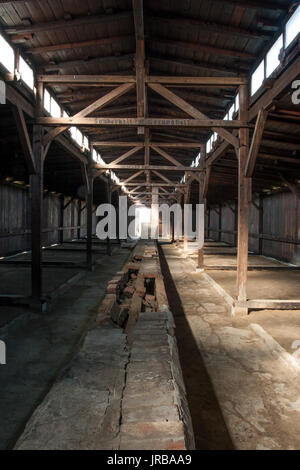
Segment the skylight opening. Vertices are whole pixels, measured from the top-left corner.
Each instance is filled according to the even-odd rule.
[[[13,48],[9,45],[5,39],[0,35],[0,61],[2,64],[7,70],[9,72],[13,74],[14,72],[14,68],[15,56]]]
[[[232,120],[233,119],[233,115],[235,111],[235,107],[234,104],[233,104],[230,109],[228,114],[229,118],[229,120]]]
[[[50,115],[51,109],[51,98],[50,94],[47,89],[45,89],[44,94],[44,108]]]
[[[264,79],[264,59],[257,68],[252,75],[251,80],[251,95],[254,95],[259,88],[260,88],[263,83]]]
[[[61,117],[61,108],[53,97],[51,97],[51,101],[50,102],[51,106],[51,110],[50,112],[52,117],[57,118]]]
[[[276,69],[280,64],[280,60],[279,58],[280,52],[283,47],[283,35],[281,35],[275,43],[268,53],[266,57],[266,76],[269,77]]]
[[[32,69],[22,57],[20,57],[19,68],[19,73],[20,71],[22,81],[32,90],[34,89],[34,74]]]
[[[300,6],[298,6],[298,7],[292,16],[289,20],[286,25],[286,42],[285,47],[288,47],[300,32]]]

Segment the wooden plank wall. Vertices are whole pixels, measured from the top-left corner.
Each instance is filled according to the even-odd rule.
[[[299,222],[300,218],[300,202],[292,192],[283,192],[263,197],[263,232],[262,254],[271,257],[281,260],[300,265],[300,226]],[[249,206],[249,250],[255,253],[259,253],[259,212],[255,206],[251,204]],[[222,235],[221,240],[228,243],[232,243],[234,239],[234,214],[228,207],[222,206]],[[212,206],[210,212],[210,238],[214,240],[218,240],[218,234],[219,220],[218,215]],[[258,207],[259,199],[253,200]]]
[[[0,184],[0,257],[19,252],[31,250],[30,219],[30,201],[28,189],[10,185]],[[59,242],[59,231],[60,199],[57,195],[45,194],[43,209],[44,213],[43,226],[45,230],[43,233],[43,245],[46,246]],[[64,227],[76,227],[78,220],[77,216],[78,212],[77,200],[73,200],[65,210],[64,215]],[[77,229],[64,230],[64,240],[68,240],[77,238]],[[81,237],[86,235],[86,231],[85,227],[86,221],[86,210],[84,209],[81,214]],[[93,233],[95,233],[96,223],[96,217],[94,212],[93,217]],[[71,199],[64,197],[64,205]],[[86,203],[82,202],[82,205]]]
[[[219,232],[218,233],[219,227],[219,216],[215,209],[211,207],[210,212],[210,219],[209,234],[209,238],[213,239],[214,240],[218,240]],[[217,210],[219,209],[218,207]]]

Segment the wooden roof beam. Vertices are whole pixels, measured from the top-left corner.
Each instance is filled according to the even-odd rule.
[[[220,56],[224,56],[238,58],[250,59],[254,59],[255,57],[254,55],[246,52],[229,49],[220,48],[207,44],[190,42],[164,38],[159,38],[149,37],[149,41],[172,46],[180,47],[186,49],[194,50],[209,53],[216,54]]]
[[[133,35],[122,35],[124,36],[119,36],[96,39],[85,41],[73,42],[51,45],[36,47],[26,49],[26,52],[33,55],[66,50],[79,48],[83,48],[93,46],[103,46],[103,45],[119,43],[133,38]]]
[[[196,119],[205,119],[210,120],[207,116],[195,108],[177,95],[160,84],[149,84],[150,88],[152,89],[169,101]],[[223,138],[237,148],[239,144],[237,138],[230,133],[224,129],[219,129],[212,127],[212,131],[217,133]]]
[[[268,40],[272,38],[272,34],[269,34],[263,31],[250,30],[235,26],[193,18],[189,18],[181,16],[166,16],[161,16],[160,17],[161,13],[155,17],[151,11],[149,14],[147,12],[147,20],[154,22],[155,21],[167,23],[178,26],[184,28],[197,28],[197,30],[205,31],[214,32],[220,35],[232,37],[232,36],[248,38],[253,39],[259,39]]]
[[[124,11],[124,12],[113,14],[85,16],[68,20],[57,20],[48,22],[44,22],[31,25],[23,25],[9,26],[5,28],[6,34],[12,35],[20,35],[33,34],[44,33],[49,31],[58,30],[64,30],[68,28],[81,27],[87,27],[91,25],[107,24],[111,22],[117,22],[125,20],[131,20],[132,16],[132,11]],[[1,0],[0,3],[7,3],[5,0]]]
[[[37,118],[36,123],[48,126],[62,126],[66,128],[72,126],[98,126],[131,127],[145,126],[148,127],[172,127],[195,128],[207,128],[217,132],[225,138],[235,145],[237,145],[235,138],[230,139],[230,133],[224,130],[223,128],[235,129],[236,128],[250,128],[249,124],[246,122],[237,120],[229,121],[204,118],[200,119],[179,119],[141,118],[118,118],[84,117],[76,117],[76,115],[71,118],[65,118],[43,117]]]
[[[260,111],[257,117],[254,133],[253,135],[249,152],[245,168],[245,177],[252,177],[254,172],[255,165],[259,152],[261,143],[266,122],[268,113],[268,111],[263,108]]]
[[[31,141],[28,132],[26,122],[24,116],[23,111],[20,106],[15,106],[15,104],[12,108],[15,121],[24,156],[26,161],[29,174],[36,174],[36,167],[32,150]]]
[[[81,117],[84,117],[102,108],[102,107],[118,98],[132,89],[134,85],[132,83],[128,83],[120,86],[111,91],[111,92],[100,98],[76,114],[69,120],[70,124],[66,126],[62,126],[50,131],[44,138],[44,146],[50,142],[59,135],[68,129],[72,125],[72,121],[77,119]]]

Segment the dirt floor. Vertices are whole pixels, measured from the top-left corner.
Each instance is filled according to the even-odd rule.
[[[12,448],[24,428],[25,424],[35,408],[41,401],[66,363],[71,359],[78,349],[90,323],[95,317],[98,306],[105,292],[106,284],[123,265],[130,254],[129,250],[116,247],[111,257],[105,256],[96,264],[94,272],[85,272],[84,277],[74,283],[64,295],[56,300],[55,307],[49,312],[45,314],[38,314],[24,309],[13,307],[0,307],[0,339],[5,341],[7,346],[7,364],[0,367],[0,414],[1,418],[0,437],[0,449]],[[60,269],[51,268],[52,288],[62,279]],[[17,267],[19,285],[25,285],[25,279],[21,282],[22,274],[26,275],[26,271]],[[12,273],[12,279],[15,279],[16,267]],[[69,269],[66,273],[70,274]]]
[[[252,323],[256,323],[263,327],[285,350],[292,354],[296,354],[300,344],[297,346],[296,342],[300,340],[300,311],[291,310],[260,310],[258,311],[251,311],[248,316],[235,318],[233,321],[236,326],[244,327]],[[273,271],[269,270],[257,271],[248,271],[248,283],[247,290],[249,299],[300,299],[300,271],[292,271],[287,270],[281,271]],[[236,265],[236,248],[217,242],[206,242],[205,247],[205,265],[213,266],[216,265]],[[206,273],[223,288],[230,296],[234,298],[236,294],[236,271],[218,271],[210,270]],[[288,264],[280,261],[262,256],[254,255],[249,253],[249,266],[283,266],[288,267]],[[189,243],[189,258],[196,260],[195,243]],[[229,255],[223,256],[218,253],[232,253]]]
[[[163,249],[169,273],[167,281],[170,286],[169,295],[180,308],[175,319],[177,326],[176,333],[183,372],[188,394],[197,448],[222,449],[231,448],[249,450],[286,449],[300,449],[299,433],[300,413],[299,397],[300,393],[300,362],[295,355],[288,354],[294,351],[291,345],[294,339],[298,338],[300,312],[256,312],[242,318],[233,318],[231,308],[202,273],[196,271],[193,259],[186,257],[182,250],[174,245],[165,245]]]

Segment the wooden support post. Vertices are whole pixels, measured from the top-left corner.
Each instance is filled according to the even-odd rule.
[[[186,187],[184,197],[184,206],[189,204],[190,198],[191,184],[191,180],[190,175],[187,171],[186,173]],[[184,223],[184,251],[187,251],[188,249],[188,237],[186,228]],[[185,207],[184,207],[184,214],[186,209]]]
[[[77,227],[78,225],[77,234],[77,239],[80,239],[81,237],[81,200],[79,199],[77,203]]]
[[[92,270],[93,259],[92,252],[92,231],[93,209],[93,176],[92,171],[90,166],[88,169],[88,180],[89,182],[87,190],[86,201],[86,222],[87,230],[86,237],[87,235],[86,252],[86,261],[88,269]]]
[[[222,206],[223,205],[219,204],[219,216],[218,233],[218,241],[221,242],[222,238]]]
[[[204,204],[204,231],[207,228],[205,223],[206,205],[206,197],[205,199],[204,194],[205,174],[203,173],[200,174],[199,191],[199,204]],[[200,156],[201,154],[200,161],[200,170],[204,170],[205,166],[206,154],[206,146],[205,144],[201,144],[200,151]],[[198,266],[197,264],[198,269],[203,269],[204,265],[204,245],[203,247],[198,249]]]
[[[247,162],[249,147],[249,130],[241,128],[239,131],[239,140],[238,183],[238,236],[237,259],[237,302],[247,302],[247,285],[248,263],[248,233],[249,229],[248,225],[249,211],[248,205],[249,197],[249,188],[248,179],[245,175],[245,171]],[[239,89],[240,109],[240,119],[248,120],[249,94],[248,85],[241,85]],[[248,307],[236,307],[235,313],[244,314],[248,313]]]
[[[31,248],[32,252],[31,271],[31,275],[32,297],[34,301],[40,303],[42,299],[42,224],[43,202],[43,172],[44,160],[43,158],[44,152],[42,140],[43,138],[43,129],[41,125],[35,125],[33,127],[33,139],[32,152],[34,161],[35,173],[30,175],[31,218]],[[39,82],[37,85],[35,116],[37,118],[42,115],[43,97],[43,85]]]
[[[107,203],[110,204],[112,203],[112,187],[110,178],[109,177],[107,184]],[[107,238],[107,255],[111,256],[112,255],[111,242],[109,235]]]
[[[32,262],[31,276],[32,286],[32,298],[36,301],[41,301],[42,297],[42,231],[43,181],[43,150],[42,139],[43,135],[42,130],[42,126],[34,125],[33,130],[33,151],[36,173],[30,175],[30,186],[31,208],[31,240]]]
[[[262,255],[263,253],[263,236],[262,236],[264,232],[263,229],[263,220],[264,216],[263,205],[263,197],[261,194],[259,197],[259,223],[258,232],[259,238],[259,255]]]
[[[234,220],[234,246],[237,247],[238,229],[238,203],[235,203]]]
[[[58,235],[58,242],[61,244],[63,244],[64,240],[64,229],[63,231],[64,223],[64,195],[61,195],[59,198],[59,205],[60,203],[59,212],[59,225],[60,229]]]

